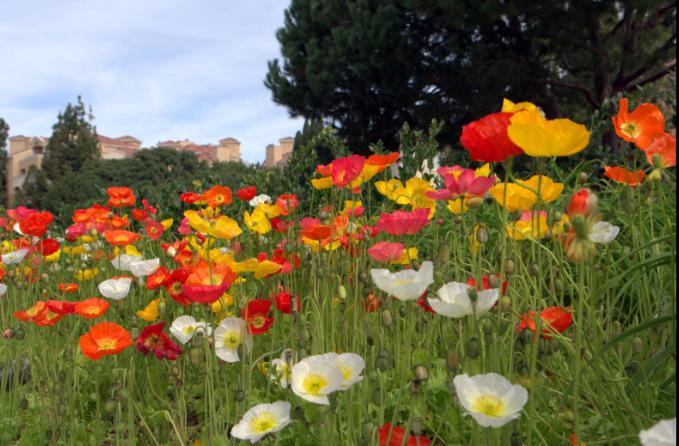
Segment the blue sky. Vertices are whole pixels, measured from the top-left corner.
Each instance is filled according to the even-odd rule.
[[[264,146],[286,136],[292,136],[303,124],[302,119],[290,119],[286,108],[273,104],[270,91],[263,86],[268,61],[281,56],[274,32],[283,25],[283,12],[289,3],[285,0],[128,0],[104,1],[2,0],[0,4],[0,53],[3,67],[0,71],[0,114],[10,125],[12,134],[49,136],[58,112],[80,95],[92,108],[98,133],[112,137],[129,134],[142,140],[145,148],[165,139],[189,139],[199,143],[215,143],[223,137],[234,137],[241,141],[241,156],[244,161],[255,162],[264,160]]]

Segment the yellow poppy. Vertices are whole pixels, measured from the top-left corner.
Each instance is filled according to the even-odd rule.
[[[227,216],[221,216],[214,220],[207,220],[198,215],[196,211],[189,210],[184,213],[185,216],[188,220],[191,227],[198,232],[205,233],[217,238],[230,240],[243,233],[236,221]]]
[[[282,267],[282,265],[268,260],[263,261],[258,263],[254,271],[254,278],[260,279],[265,277],[271,274],[277,273]]]
[[[75,277],[77,281],[88,281],[94,279],[99,273],[99,269],[97,268],[86,268],[88,269],[83,269],[76,272]]]
[[[535,212],[530,212],[530,215],[524,216],[519,220],[508,224],[506,230],[509,237],[515,240],[536,239],[542,239],[547,235],[549,228],[546,212],[540,212],[539,214]]]
[[[538,109],[536,105],[530,102],[525,102],[515,103],[505,98],[503,100],[501,112],[515,113],[521,110],[538,111]]]
[[[562,193],[564,186],[562,183],[557,183],[545,176],[535,175],[524,181],[518,180],[517,183],[507,183],[505,203],[505,208],[511,212],[519,210],[523,211],[531,209],[537,203],[538,199],[537,191],[539,187],[540,197],[544,203],[554,202]],[[499,183],[488,190],[490,194],[498,204],[503,205],[503,197],[505,193],[505,183]]]
[[[411,261],[418,259],[418,250],[415,246],[407,249],[404,249],[402,254],[400,258],[389,262],[391,264],[397,264],[406,265],[411,263]]]
[[[258,207],[251,214],[245,210],[244,217],[244,221],[246,226],[253,232],[263,235],[267,233],[272,230],[271,224],[265,213],[262,209]]]
[[[332,177],[321,177],[323,178],[313,179],[312,178],[311,183],[314,188],[319,190],[331,188],[333,185]]]
[[[156,298],[151,301],[143,310],[137,311],[136,315],[140,318],[146,321],[151,322],[157,320],[159,317],[158,305],[160,301],[160,298]]]
[[[510,124],[507,129],[508,138],[523,150],[528,156],[539,157],[570,156],[583,150],[589,143],[590,133],[585,126],[576,123],[568,119],[560,119],[548,120],[537,110],[521,110],[513,115],[510,119]]]

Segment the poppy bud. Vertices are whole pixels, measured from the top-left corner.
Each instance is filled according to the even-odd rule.
[[[373,403],[377,406],[381,406],[382,404],[382,397],[380,389],[376,387],[373,391],[372,394],[371,398]]]
[[[643,341],[638,337],[634,337],[631,341],[631,345],[633,353],[640,353],[643,349]]]
[[[419,381],[424,381],[428,379],[428,372],[427,368],[423,365],[416,365],[414,368],[414,372],[415,378]]]
[[[474,303],[477,301],[478,297],[478,293],[476,289],[474,288],[469,288],[468,291],[468,295],[471,302]]]
[[[9,339],[13,338],[15,334],[14,330],[10,329],[5,329],[3,332],[3,337],[7,339]]]
[[[385,309],[382,313],[381,316],[382,325],[385,327],[389,327],[392,325],[393,319],[391,314],[389,310]]]
[[[234,394],[234,399],[239,402],[245,399],[245,392],[241,389],[237,389]]]
[[[662,174],[660,169],[656,168],[656,169],[652,170],[650,174],[646,176],[646,181],[650,183],[655,183],[660,182],[662,178]]]
[[[507,296],[503,296],[500,301],[500,308],[502,312],[509,313],[511,310],[511,299]]]
[[[483,243],[482,244],[487,242],[489,237],[487,229],[483,226],[481,226],[477,229],[476,234],[476,239],[479,243]]]
[[[343,285],[339,285],[338,291],[340,299],[344,300],[347,296],[347,292],[345,287]]]
[[[26,398],[22,398],[20,401],[20,409],[23,410],[27,410],[29,406],[29,403],[27,399]]]
[[[110,399],[105,402],[103,406],[103,410],[104,414],[111,416],[115,413],[117,407],[117,403],[114,400]]]
[[[462,221],[462,217],[458,216],[454,220],[456,224],[460,224]]]
[[[375,362],[375,366],[377,370],[379,370],[383,372],[387,371],[389,368],[389,360],[385,357],[378,357]]]
[[[364,439],[367,444],[371,443],[373,439],[373,434],[375,429],[375,425],[370,422],[366,422],[363,427],[363,431]]]
[[[458,362],[457,353],[454,347],[455,346],[450,345],[448,349],[446,355],[446,364],[447,368],[449,371],[453,371],[457,368]]]
[[[595,194],[588,189],[581,189],[571,196],[567,212],[569,216],[579,215],[592,216],[598,212],[598,200]]]
[[[123,387],[117,389],[115,394],[117,399],[121,401],[126,401],[129,397],[129,392],[127,388]]]
[[[469,358],[474,359],[478,358],[480,354],[481,348],[481,343],[477,337],[473,337],[466,343],[466,353]]]
[[[508,259],[504,261],[504,266],[503,270],[506,275],[510,275],[514,273],[515,271],[515,263],[510,259]]]
[[[533,276],[537,276],[539,273],[540,272],[539,267],[537,264],[538,263],[531,262],[533,263],[529,263],[527,268],[530,275]]]
[[[587,182],[589,175],[585,172],[580,172],[577,179],[578,184],[584,184]]]
[[[585,219],[582,215],[575,215],[572,220],[572,223],[574,231],[579,238],[583,239],[587,238],[588,231],[588,227],[587,223]]]
[[[406,305],[403,305],[399,307],[399,315],[402,317],[406,317],[407,315],[407,310],[405,306]]]
[[[198,348],[194,348],[189,351],[189,358],[192,365],[197,365],[200,363],[201,357],[201,350]]]

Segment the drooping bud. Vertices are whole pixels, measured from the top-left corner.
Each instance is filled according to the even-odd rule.
[[[469,288],[468,291],[469,298],[472,303],[474,303],[477,301],[478,297],[478,293],[476,289],[474,288]]]
[[[582,215],[586,217],[593,216],[598,213],[598,200],[595,194],[588,189],[579,189],[571,198],[567,212],[569,216]]]
[[[505,259],[504,266],[503,270],[505,274],[506,275],[510,275],[514,273],[515,271],[515,264],[511,259],[507,259],[506,261]]]
[[[347,293],[346,289],[343,285],[339,285],[338,290],[339,298],[343,300],[346,299],[347,295]]]
[[[387,328],[391,326],[393,321],[392,315],[391,314],[389,310],[386,309],[382,311],[381,317],[382,325]]]
[[[631,345],[633,353],[640,353],[643,349],[643,343],[642,339],[638,337],[634,337],[631,341]]]
[[[487,229],[483,226],[479,226],[479,227],[476,232],[476,240],[480,243],[484,244],[488,241],[489,237]]]
[[[511,311],[511,301],[509,297],[507,296],[503,296],[500,301],[500,308],[502,312],[507,313]]]
[[[453,371],[457,368],[458,362],[457,353],[454,346],[450,345],[447,351],[446,358],[446,364],[447,368],[449,371]]]
[[[585,172],[580,172],[578,176],[577,181],[580,184],[584,184],[587,182],[589,175]]]
[[[428,379],[428,369],[423,365],[416,365],[414,368],[414,372],[415,378],[419,381],[424,381]]]
[[[466,343],[466,353],[469,358],[474,359],[478,358],[480,354],[481,348],[481,343],[477,337],[473,337]]]

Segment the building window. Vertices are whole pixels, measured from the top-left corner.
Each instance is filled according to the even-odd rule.
[[[42,155],[43,153],[44,148],[41,146],[34,146],[33,149],[33,153],[36,155]]]

